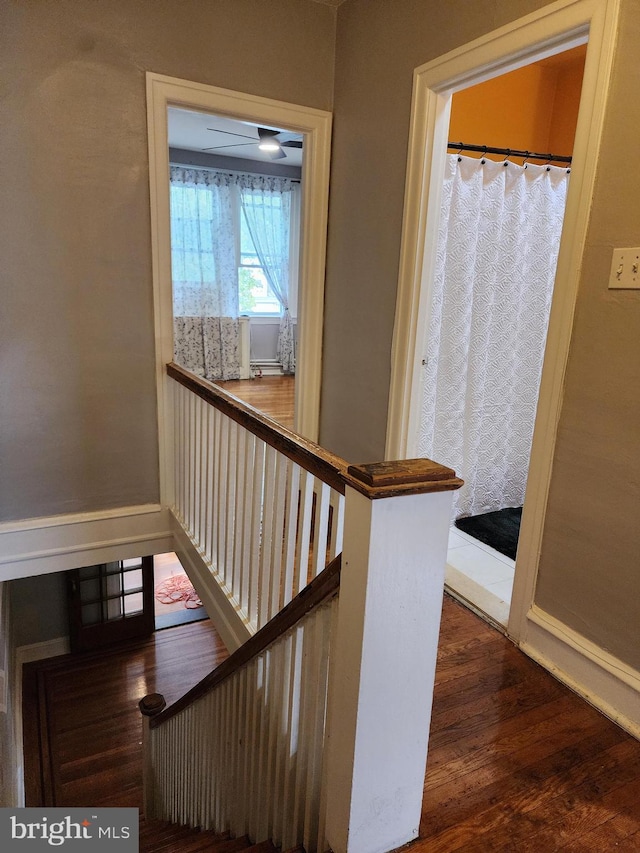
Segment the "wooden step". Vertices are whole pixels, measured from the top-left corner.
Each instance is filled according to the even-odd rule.
[[[264,841],[252,845],[247,835],[232,839],[228,833],[217,833],[211,830],[203,830],[157,820],[147,821],[143,818],[140,823],[140,853],[236,853],[241,850],[245,853],[279,853],[271,841]],[[296,853],[304,853],[303,848],[296,848]]]
[[[237,850],[242,850],[249,846],[249,839],[230,839],[229,833],[219,833],[209,830],[202,831],[197,828],[155,820],[148,821],[143,818],[140,823],[139,845],[140,853],[172,853],[176,851],[183,853],[196,853],[196,851],[215,851],[215,853],[232,853]]]

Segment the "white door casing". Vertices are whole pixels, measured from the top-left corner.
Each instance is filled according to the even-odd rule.
[[[588,43],[569,189],[535,425],[508,630],[510,636],[520,642],[533,600],[563,385],[603,123],[616,34],[619,0],[560,0],[416,69],[414,77],[400,264],[394,332],[386,450],[386,459],[415,456],[419,421],[420,395],[419,381],[431,292],[452,95],[460,90],[584,43]]]
[[[304,134],[302,220],[300,248],[301,257],[298,320],[300,335],[297,352],[295,429],[310,440],[317,440],[319,417],[326,243],[331,127],[332,115],[326,111],[287,103],[199,83],[147,72],[147,109],[149,148],[152,254],[160,467],[160,490],[162,506],[168,505],[172,491],[173,469],[166,451],[171,445],[172,416],[169,406],[165,366],[173,357],[173,321],[170,242],[169,181],[169,157],[167,131],[167,108],[171,106],[216,114],[261,125],[274,126]]]

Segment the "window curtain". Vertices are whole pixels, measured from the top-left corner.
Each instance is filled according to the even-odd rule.
[[[568,182],[568,170],[554,167],[486,162],[453,154],[447,157],[435,278],[427,325],[428,332],[423,363],[421,414],[418,445],[419,454],[449,465],[465,480],[465,486],[458,492],[453,514],[456,518],[523,504],[539,386]]]
[[[171,171],[171,236],[174,326],[174,357],[177,363],[210,381],[240,378],[238,280],[233,200],[234,178],[221,173],[172,166]]]
[[[289,304],[289,270],[292,183],[288,178],[245,176],[240,182],[242,212],[261,264],[271,288],[281,307],[281,317],[277,349],[277,359],[281,363],[284,373],[295,373],[294,333]]]

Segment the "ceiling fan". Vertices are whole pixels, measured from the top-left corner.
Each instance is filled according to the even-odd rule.
[[[282,159],[286,157],[286,152],[282,149],[286,147],[302,149],[303,145],[302,140],[281,140],[277,138],[282,131],[274,130],[260,127],[256,127],[258,138],[255,137],[214,128],[206,128],[217,133],[222,133],[251,140],[250,142],[240,143],[235,143],[227,145],[210,147],[202,149],[204,151],[212,151],[251,145],[257,145],[259,149],[266,152],[272,160]]]

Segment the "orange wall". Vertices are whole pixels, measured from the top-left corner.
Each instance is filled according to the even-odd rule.
[[[578,111],[584,63],[585,47],[580,47],[558,56],[529,65],[457,93],[453,96],[449,140],[498,147],[571,155]]]

